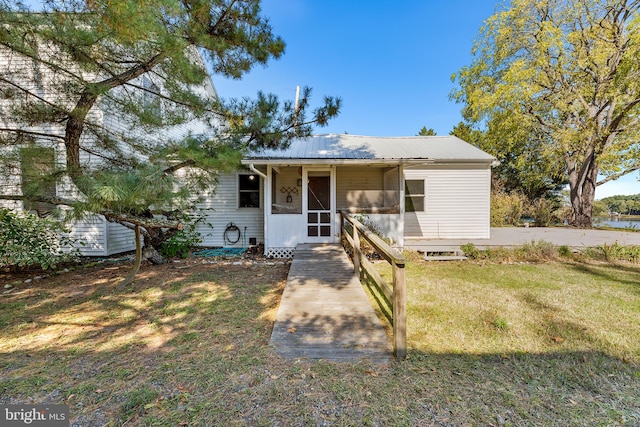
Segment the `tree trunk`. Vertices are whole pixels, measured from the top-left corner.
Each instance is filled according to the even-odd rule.
[[[595,197],[596,182],[599,168],[597,164],[592,157],[586,161],[582,168],[583,172],[579,174],[575,171],[569,174],[570,196],[573,211],[571,225],[582,228],[592,228],[592,214]]]
[[[146,230],[144,242],[143,259],[148,260],[152,263],[157,265],[165,263],[164,257],[158,252],[157,248],[165,241],[179,231],[178,229],[164,229],[160,227],[156,227],[146,226],[145,229]]]
[[[86,88],[81,95],[73,110],[69,115],[66,126],[64,140],[66,151],[66,158],[67,172],[74,183],[82,190],[79,179],[82,175],[80,160],[80,141],[84,128],[85,120],[87,115],[97,100],[97,95],[91,94]]]
[[[143,249],[142,259],[149,260],[152,264],[157,265],[166,263],[164,258],[158,251],[155,247],[151,246],[145,246],[144,251]]]

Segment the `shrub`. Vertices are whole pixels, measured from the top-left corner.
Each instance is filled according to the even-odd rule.
[[[563,245],[558,248],[559,255],[566,258],[566,257],[570,257],[572,254],[572,252],[570,248],[566,245]]]
[[[525,206],[526,198],[522,193],[516,192],[511,193],[499,192],[494,192],[491,196],[491,207],[490,218],[491,226],[495,227],[499,227],[507,225],[519,225]]]
[[[518,253],[518,258],[525,261],[538,261],[555,258],[558,254],[558,250],[554,244],[541,240],[525,244],[516,249]]]
[[[478,259],[480,253],[473,243],[469,243],[465,244],[460,247],[466,257],[470,259]]]
[[[558,221],[558,217],[554,214],[557,208],[557,204],[553,200],[541,198],[534,201],[528,209],[531,216],[534,220],[535,225],[539,227],[546,227],[550,225],[554,222]]]
[[[39,217],[29,213],[18,213],[5,209],[0,209],[0,268],[8,268],[12,269],[28,267],[39,267],[43,269],[54,268],[59,263],[72,260],[76,255],[72,252],[66,253],[61,249],[72,244],[73,240],[63,235],[68,231],[64,225],[52,219]]]
[[[179,231],[161,244],[159,250],[162,255],[170,258],[174,257],[187,258],[190,254],[194,247],[201,243],[202,241],[200,234],[195,231],[195,225],[190,225],[186,230],[184,229]]]
[[[606,243],[599,247],[602,252],[604,259],[609,262],[622,260],[637,263],[640,261],[640,246],[623,246],[616,242],[611,245],[607,245]]]
[[[206,222],[206,216],[200,211],[194,213],[188,214],[183,217],[184,223],[184,228],[171,236],[160,244],[158,250],[162,256],[170,258],[176,257],[187,258],[195,248],[203,241],[200,232],[196,231],[197,224],[202,224],[210,228],[214,228],[211,223]]]

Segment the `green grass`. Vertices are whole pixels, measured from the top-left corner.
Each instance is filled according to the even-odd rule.
[[[426,263],[411,255],[407,265],[408,301],[408,359],[383,367],[362,362],[347,364],[285,360],[274,355],[267,345],[287,266],[281,265],[226,266],[196,264],[184,269],[146,269],[130,288],[118,292],[114,277],[95,271],[56,276],[0,296],[0,311],[4,324],[0,340],[0,403],[41,402],[69,404],[72,421],[82,425],[133,426],[389,425],[480,426],[635,426],[640,424],[640,269],[639,265],[558,260],[541,263],[497,263],[493,261]]]
[[[537,264],[481,264],[464,262],[445,264],[415,264],[408,267],[408,317],[413,320],[408,327],[416,349],[429,353],[459,353],[482,354],[564,352],[592,351],[605,353],[621,360],[640,362],[640,280],[640,268],[567,262],[549,262]]]

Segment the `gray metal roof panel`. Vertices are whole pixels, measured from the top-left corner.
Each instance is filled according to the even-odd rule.
[[[398,137],[375,137],[344,134],[326,134],[297,139],[293,140],[288,148],[281,150],[265,150],[248,154],[245,159],[250,160],[309,159],[374,160],[415,160],[424,159],[437,161],[451,160],[492,162],[494,157],[474,146],[454,136],[420,136]]]

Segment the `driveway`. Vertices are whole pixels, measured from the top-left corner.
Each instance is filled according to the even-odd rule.
[[[545,241],[559,246],[564,245],[576,248],[590,247],[617,243],[626,246],[640,245],[640,232],[616,231],[593,229],[580,229],[569,227],[552,227],[548,228],[538,227],[512,227],[508,228],[491,228],[491,239],[415,239],[411,238],[405,239],[405,248],[426,251],[444,251],[457,249],[462,245],[470,243],[481,249],[496,247],[520,246],[533,241]]]

